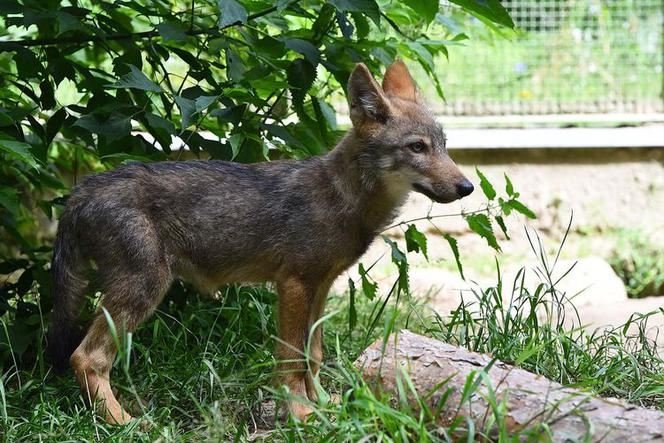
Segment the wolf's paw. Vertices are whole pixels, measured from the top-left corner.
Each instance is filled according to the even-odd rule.
[[[107,410],[107,413],[105,419],[108,424],[117,425],[122,425],[120,426],[126,425],[132,422],[135,418],[130,415],[130,414],[123,410],[117,411],[113,413]]]
[[[289,411],[292,417],[297,420],[301,421],[305,421],[309,415],[313,413],[313,409],[307,405],[295,400],[291,400],[288,405]]]

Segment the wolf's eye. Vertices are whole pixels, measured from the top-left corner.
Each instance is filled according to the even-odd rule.
[[[409,144],[407,146],[410,150],[416,153],[421,153],[425,151],[426,149],[426,145],[425,143],[421,141],[417,141]]]

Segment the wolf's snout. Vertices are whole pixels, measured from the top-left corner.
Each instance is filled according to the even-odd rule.
[[[468,180],[467,179],[463,179],[462,181],[456,184],[456,188],[457,192],[461,198],[465,197],[469,195],[474,191],[474,187],[472,183]]]

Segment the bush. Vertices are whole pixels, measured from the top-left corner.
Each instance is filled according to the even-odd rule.
[[[438,0],[425,0],[406,4],[356,0],[327,2],[207,0],[191,2],[98,2],[64,5],[59,1],[2,1],[0,29],[11,41],[0,41],[0,229],[3,238],[0,255],[0,315],[5,333],[0,335],[0,363],[28,361],[40,350],[42,329],[51,309],[49,263],[54,224],[72,185],[86,172],[108,169],[126,161],[174,160],[192,157],[252,162],[284,158],[302,158],[326,152],[340,136],[330,99],[340,95],[356,62],[364,62],[375,72],[398,56],[418,62],[434,80],[434,56],[446,53],[445,44],[465,38],[448,19],[438,14]],[[457,1],[465,12],[509,27],[514,24],[498,2]],[[488,235],[485,221],[475,225]]]
[[[664,295],[664,252],[650,241],[646,234],[637,230],[626,230],[620,232],[617,243],[610,258],[610,263],[613,269],[624,282],[629,297],[636,298]]]

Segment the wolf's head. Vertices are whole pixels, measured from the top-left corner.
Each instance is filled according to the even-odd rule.
[[[387,68],[381,88],[364,64],[358,64],[349,78],[348,93],[351,122],[362,147],[357,156],[363,171],[373,171],[373,179],[381,181],[390,192],[405,196],[411,189],[419,192],[440,203],[447,203],[464,197],[473,192],[473,186],[447,154],[445,135],[442,128],[436,121],[432,113],[420,98],[418,90],[405,64],[399,60]]]

